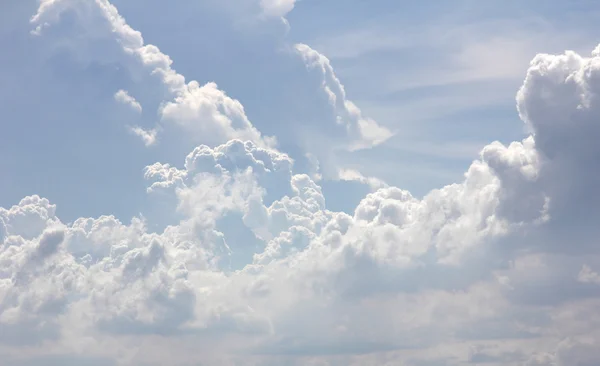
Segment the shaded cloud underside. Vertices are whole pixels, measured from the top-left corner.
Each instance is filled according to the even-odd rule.
[[[333,178],[365,181],[376,189],[359,203],[352,215],[326,210],[324,192],[312,176],[294,173],[294,159],[277,149],[276,138],[263,136],[247,118],[242,105],[211,83],[188,82],[171,67],[171,60],[155,46],[144,44],[141,34],[131,28],[108,1],[44,0],[32,20],[35,35],[53,40],[52,27],[60,24],[62,12],[74,10],[91,37],[111,37],[119,47],[115,54],[104,54],[124,64],[142,85],[154,87],[165,98],[158,107],[160,122],[150,131],[131,126],[147,145],[155,144],[162,130],[178,125],[199,143],[179,168],[160,163],[145,167],[149,197],[170,197],[171,211],[183,219],[159,232],[152,232],[141,217],[124,224],[112,216],[81,218],[67,225],[56,216],[56,207],[45,198],[30,195],[13,207],[0,209],[0,329],[0,351],[14,365],[70,364],[109,365],[288,365],[452,365],[467,364],[584,366],[600,363],[598,324],[600,254],[597,249],[600,175],[598,168],[600,125],[600,50],[587,57],[569,51],[561,55],[539,54],[532,62],[516,99],[519,113],[532,135],[508,146],[495,142],[487,145],[466,172],[462,182],[434,190],[420,200],[403,190],[334,166]],[[328,60],[306,45],[294,47],[309,69],[322,72],[322,85],[342,129],[332,150],[305,151],[325,161],[339,148],[367,148],[388,138],[391,132],[364,116],[347,97]],[[242,269],[227,269],[228,259],[251,242],[261,243]],[[266,15],[282,16],[293,8],[294,2],[262,1]],[[113,98],[140,114],[145,107],[127,91],[118,90]],[[248,231],[248,243],[228,241],[230,234],[243,229]],[[236,227],[220,225],[224,219],[237,216]]]

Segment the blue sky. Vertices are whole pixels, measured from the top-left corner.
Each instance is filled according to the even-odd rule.
[[[598,4],[593,1],[475,1],[207,0],[166,2],[157,0],[10,0],[0,3],[0,109],[2,113],[0,149],[0,324],[15,333],[14,338],[0,336],[0,354],[16,365],[42,365],[52,360],[98,365],[208,364],[223,365],[455,365],[474,364],[543,366],[590,365],[599,361],[600,333],[574,316],[575,311],[596,319],[600,261],[596,243],[597,195],[598,79]]]

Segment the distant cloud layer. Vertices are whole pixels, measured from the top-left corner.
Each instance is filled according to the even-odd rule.
[[[85,57],[116,60],[128,70],[139,88],[158,96],[156,105],[148,105],[131,90],[114,90],[114,100],[139,115],[154,107],[158,115],[155,127],[133,125],[129,128],[149,146],[157,144],[170,129],[180,129],[198,145],[175,166],[160,162],[139,168],[147,181],[147,200],[166,199],[168,212],[181,220],[158,231],[149,228],[143,215],[122,223],[114,215],[62,221],[53,202],[35,195],[23,198],[17,205],[0,209],[0,355],[10,365],[357,365],[457,365],[472,364],[546,366],[579,366],[600,364],[600,251],[598,247],[600,211],[600,144],[600,47],[589,56],[568,52],[559,55],[539,54],[532,61],[516,98],[518,113],[532,135],[507,146],[495,141],[484,147],[459,182],[431,191],[423,198],[335,164],[336,150],[369,149],[386,140],[394,133],[367,116],[348,98],[328,59],[306,44],[292,45],[310,73],[317,73],[323,95],[329,101],[336,125],[316,126],[314,142],[301,145],[315,164],[316,175],[297,173],[294,159],[279,147],[277,136],[265,136],[251,122],[240,102],[230,97],[215,84],[190,81],[173,69],[171,58],[142,38],[107,0],[42,0],[31,20],[34,36],[73,47],[73,52],[84,52],[99,39],[111,41],[109,49],[93,50]],[[352,214],[327,210],[321,179],[358,180],[374,190],[361,200]],[[294,8],[294,1],[260,1],[266,15],[282,17]],[[83,31],[76,35],[56,30],[69,12]],[[236,269],[231,260],[242,256],[245,264]]]

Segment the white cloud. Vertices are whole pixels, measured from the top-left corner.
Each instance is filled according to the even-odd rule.
[[[315,50],[304,44],[296,44],[295,49],[302,58],[308,68],[320,71],[322,75],[322,87],[331,105],[335,111],[338,124],[344,127],[350,140],[348,148],[352,150],[359,149],[376,145],[388,139],[393,134],[373,120],[362,116],[361,110],[352,102],[347,99],[344,87],[335,74],[330,62],[326,57]]]
[[[262,135],[249,120],[242,104],[229,96],[212,81],[202,85],[194,80],[187,82],[184,76],[172,68],[173,60],[156,46],[145,42],[140,32],[130,27],[112,4],[106,0],[95,0],[91,3],[72,0],[42,1],[31,22],[37,26],[35,34],[53,40],[63,47],[71,43],[71,51],[84,60],[109,60],[125,67],[131,76],[135,90],[117,92],[115,99],[136,109],[156,105],[159,121],[153,128],[130,126],[130,131],[141,139],[147,147],[162,142],[161,137],[175,127],[184,134],[179,138],[196,144],[218,145],[233,139],[248,140],[264,147],[276,147],[277,141],[276,137]],[[357,150],[373,147],[387,140],[393,133],[370,118],[363,116],[362,111],[351,101],[347,99],[345,90],[326,57],[304,44],[296,44],[295,49],[308,68],[315,71],[334,116],[316,131],[309,129],[308,135],[293,136],[307,153],[317,156],[322,173],[329,179],[339,179],[339,173],[335,167],[337,150]],[[85,31],[85,36],[72,34],[73,41],[62,33],[53,34],[52,27],[61,27],[61,15],[70,11],[77,12],[76,20]],[[283,1],[261,3],[265,10],[285,13],[293,8],[294,2]],[[327,136],[325,141],[314,136],[315,131]],[[132,99],[130,92],[134,93],[138,99]],[[92,53],[83,55],[84,50]],[[109,43],[112,48],[105,49]],[[321,125],[322,121],[314,121]]]
[[[598,298],[595,285],[600,258],[597,248],[599,207],[597,171],[600,56],[584,57],[569,51],[563,55],[537,55],[517,96],[518,111],[533,135],[507,146],[497,142],[486,145],[458,183],[433,190],[422,198],[352,171],[339,169],[342,179],[362,180],[376,188],[357,205],[353,215],[328,210],[322,188],[306,174],[296,174],[291,157],[277,150],[250,124],[240,103],[228,97],[213,84],[188,83],[170,67],[171,60],[154,46],[144,45],[140,34],[130,28],[107,1],[86,2],[46,0],[33,20],[42,31],[67,7],[100,12],[102,23],[116,33],[121,47],[159,77],[170,95],[160,109],[162,122],[178,123],[207,142],[188,154],[181,168],[159,162],[145,168],[149,198],[160,193],[170,196],[179,221],[155,233],[138,216],[126,224],[111,216],[80,218],[71,223],[61,222],[49,200],[30,195],[8,209],[0,208],[0,328],[0,351],[10,359],[28,357],[34,363],[52,355],[88,354],[116,364],[190,364],[239,365],[312,364],[316,365],[429,364],[459,365],[468,362],[537,365],[589,365],[599,363]],[[348,100],[327,59],[307,46],[297,46],[306,64],[322,73],[323,87],[352,143],[345,148],[372,146],[390,136],[388,131],[367,118]],[[226,269],[225,260],[241,247],[253,252],[241,269]],[[229,214],[242,218],[234,224],[222,224]],[[243,232],[247,240],[229,241],[234,232]]]
[[[142,110],[142,107],[140,103],[126,91],[121,89],[115,93],[114,97],[117,102],[128,105],[130,107],[134,110],[141,114]]]
[[[225,93],[219,89],[215,83],[211,83],[201,86],[193,80],[185,86],[174,100],[165,104],[161,109],[161,121],[179,125],[195,136],[202,136],[200,141],[206,141],[210,143],[218,143],[237,138],[256,142],[265,146],[274,145],[275,139],[263,139],[260,134],[252,125],[246,116],[242,105],[237,101],[227,97]]]
[[[140,137],[145,145],[148,146],[154,145],[157,141],[157,139],[158,129],[156,128],[148,130],[146,130],[138,126],[130,127],[130,131],[137,136]]]
[[[373,190],[376,190],[380,188],[384,188],[388,186],[385,182],[377,178],[373,177],[365,177],[359,172],[355,170],[351,169],[342,169],[339,175],[341,180],[352,181],[357,181],[367,185]]]
[[[95,0],[91,2],[85,2],[74,0],[41,0],[38,11],[30,21],[36,26],[35,34],[42,36],[54,26],[61,23],[61,15],[68,11],[75,11],[78,16],[76,20],[82,23],[88,37],[73,37],[84,44],[74,46],[74,52],[82,52],[77,49],[90,49],[99,59],[114,57],[120,60],[141,84],[149,83],[158,89],[163,101],[157,106],[161,121],[161,126],[167,127],[173,125],[179,126],[196,143],[207,143],[216,144],[223,143],[233,138],[248,139],[266,146],[275,144],[274,138],[263,137],[249,121],[240,103],[229,97],[212,82],[201,87],[197,81],[186,82],[185,77],[174,70],[171,66],[173,61],[156,46],[145,43],[140,32],[131,28],[108,0]],[[112,56],[95,45],[94,41],[100,39],[109,39],[118,48],[117,55]],[[147,143],[156,140],[156,136],[147,133],[136,133]],[[115,97],[132,105],[132,100],[119,91]],[[154,128],[154,135],[162,129]]]

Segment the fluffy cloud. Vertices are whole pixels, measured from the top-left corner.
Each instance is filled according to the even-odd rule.
[[[195,143],[219,144],[234,138],[240,138],[264,145],[274,145],[275,139],[261,136],[248,119],[241,104],[228,96],[212,82],[202,86],[196,81],[186,82],[185,77],[172,68],[173,61],[157,47],[151,44],[146,44],[140,32],[131,28],[120,15],[115,7],[106,0],[95,0],[90,2],[74,0],[43,0],[31,21],[36,27],[33,33],[40,36],[53,36],[52,27],[60,27],[62,18],[65,14],[74,13],[79,24],[77,31],[83,31],[86,37],[79,37],[82,44],[72,43],[72,51],[80,54],[82,49],[89,50],[96,59],[118,61],[127,68],[142,90],[149,85],[159,92],[154,95],[160,118],[160,126],[180,126]],[[155,128],[149,132],[139,128],[134,129],[135,134],[141,137],[147,145],[153,143],[160,128]],[[116,91],[115,100],[129,104],[138,109],[139,104],[123,91]],[[109,43],[109,49],[104,49],[104,43]],[[58,37],[65,37],[59,33]]]
[[[143,84],[159,80],[161,127],[178,123],[202,143],[186,156],[181,167],[159,162],[145,167],[149,198],[168,197],[174,222],[160,230],[151,230],[141,216],[125,224],[112,215],[61,222],[51,201],[37,196],[26,197],[13,207],[0,209],[0,329],[0,353],[16,364],[43,364],[54,359],[82,361],[82,352],[97,364],[161,364],[270,365],[274,364],[351,365],[457,365],[466,363],[508,365],[591,365],[600,362],[597,306],[600,258],[597,248],[598,188],[598,103],[600,50],[585,58],[570,51],[562,55],[537,55],[517,96],[517,109],[532,135],[507,146],[497,142],[487,145],[467,170],[461,182],[437,189],[420,198],[354,172],[340,170],[342,178],[364,180],[376,188],[358,204],[352,215],[328,210],[322,188],[308,175],[295,172],[294,159],[273,147],[273,141],[262,136],[247,119],[242,105],[211,84],[188,83],[171,68],[171,60],[154,46],[144,44],[140,34],[130,28],[107,1],[45,0],[32,20],[43,36],[68,8],[95,26],[86,28],[97,37],[106,39],[107,28],[117,37],[117,57],[127,59],[134,75],[141,64]],[[323,88],[348,139],[338,145],[348,149],[369,147],[386,139],[390,132],[366,117],[348,100],[326,57],[306,46],[295,47],[308,66],[321,74]],[[268,2],[279,16],[292,9],[293,2]],[[118,91],[114,98],[131,105],[136,100]],[[227,264],[239,252],[244,260],[238,267]]]
[[[132,134],[139,137],[147,147],[155,144],[168,137],[170,143],[176,143],[182,140],[197,144],[219,145],[233,139],[253,142],[264,147],[276,147],[278,140],[272,136],[265,136],[252,124],[240,102],[230,97],[213,82],[202,84],[194,80],[188,81],[172,67],[173,60],[156,46],[145,42],[140,32],[130,27],[112,4],[106,0],[95,0],[91,2],[72,0],[41,1],[38,11],[30,20],[36,28],[33,33],[75,54],[80,62],[87,63],[92,62],[115,63],[126,70],[130,79],[127,88],[118,90],[114,96],[117,102],[125,104],[138,111],[156,108],[159,121],[152,125],[134,125],[129,127]],[[305,44],[298,44],[293,47],[295,56],[301,58],[312,77],[306,80],[322,89],[322,98],[317,99],[331,111],[331,118],[312,120],[310,116],[306,132],[302,129],[292,136],[282,136],[286,144],[299,145],[303,155],[315,157],[318,161],[311,160],[315,175],[333,179],[355,180],[367,184],[375,183],[372,177],[365,178],[358,174],[345,174],[336,163],[336,152],[363,149],[380,144],[392,136],[392,132],[372,119],[365,116],[359,108],[347,98],[344,87],[336,75],[328,59]],[[268,16],[282,16],[292,10],[295,2],[287,1],[261,1],[259,5]],[[75,25],[69,24],[65,19],[72,13]],[[172,131],[184,132],[173,139]],[[307,108],[323,107],[319,105]]]

